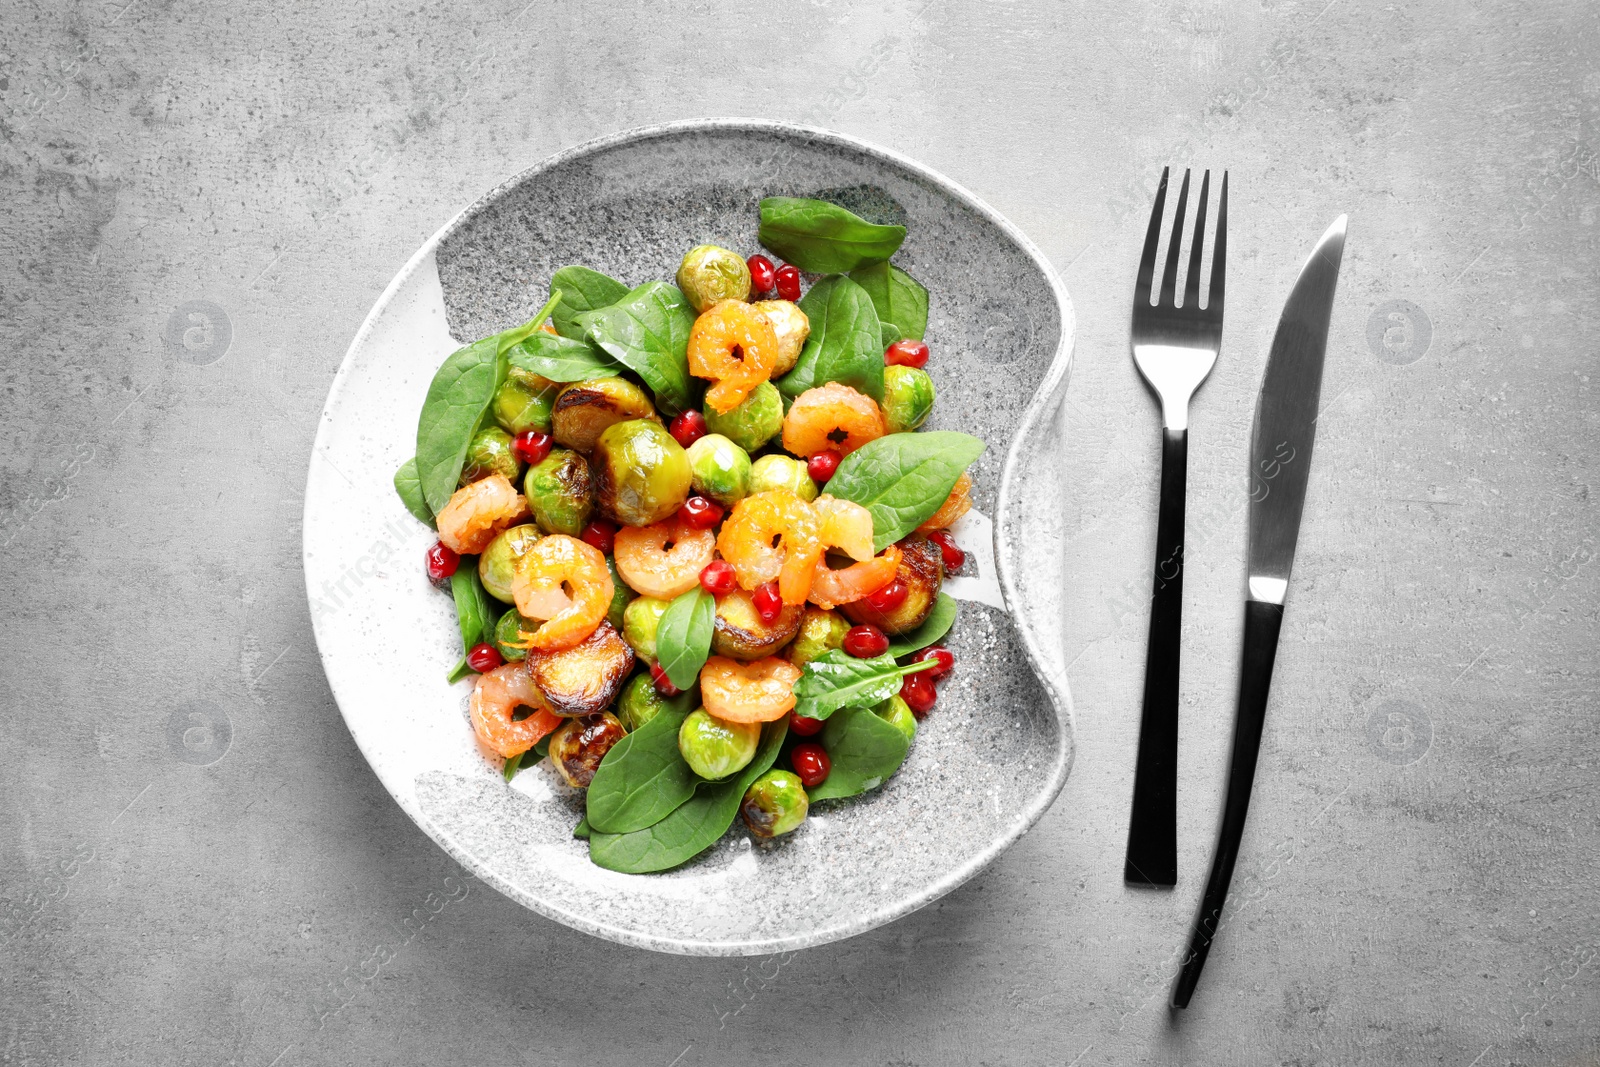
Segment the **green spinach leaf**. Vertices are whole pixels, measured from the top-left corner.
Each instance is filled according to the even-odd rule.
[[[940,640],[952,628],[958,613],[958,603],[947,594],[940,592],[930,613],[921,625],[911,633],[893,640],[885,654],[894,659],[920,650]]]
[[[602,351],[586,341],[548,334],[541,331],[516,345],[507,353],[510,366],[558,382],[571,382],[618,375],[621,368]]]
[[[878,787],[900,768],[909,751],[909,741],[900,730],[868,708],[847,707],[829,719],[820,739],[831,760],[829,777],[819,785],[807,791],[811,801],[849,797]]]
[[[694,705],[684,695],[663,706],[646,724],[615,743],[602,760],[586,793],[586,811],[591,826],[604,832],[621,834],[640,830],[659,822],[692,796],[700,780],[684,760],[678,747],[678,732]]]
[[[890,345],[906,336],[897,325],[890,321],[880,318],[881,336],[882,345],[886,350]]]
[[[768,197],[760,202],[759,242],[802,270],[824,274],[848,272],[864,265],[887,260],[900,246],[906,235],[906,227],[876,225],[837,205],[819,200],[784,197]]]
[[[887,653],[871,658],[855,658],[838,649],[834,649],[807,663],[794,688],[796,699],[795,714],[824,721],[841,708],[851,706],[872,706],[899,692],[902,677],[930,668],[932,662],[898,666]]]
[[[665,415],[675,415],[695,405],[695,383],[689,373],[687,358],[688,338],[695,319],[694,311],[680,290],[665,282],[653,281],[635,288],[613,304],[577,315],[574,320],[584,328],[585,337],[617,361],[640,376],[655,393],[658,406]]]
[[[716,606],[714,598],[697,584],[694,588],[674,599],[661,616],[656,635],[656,659],[675,687],[684,691],[693,685],[709,654],[714,628]]]
[[[447,680],[453,683],[473,672],[471,667],[467,665],[465,655],[478,643],[492,640],[493,631],[500,615],[500,607],[484,588],[478,574],[476,557],[464,557],[451,579],[451,587],[464,649],[463,657],[447,675]]]
[[[575,340],[583,340],[583,327],[576,322],[576,315],[603,307],[615,302],[627,294],[629,287],[602,273],[583,266],[571,265],[557,270],[551,278],[551,290],[561,292],[561,301],[551,313],[551,320],[560,336]]]
[[[848,275],[868,293],[882,323],[894,326],[897,337],[885,339],[885,347],[894,340],[904,338],[923,339],[927,328],[929,297],[927,289],[905,272],[886,262],[858,268]]]
[[[592,830],[587,817],[583,817],[574,828],[573,833],[573,838],[586,840],[591,838]]]
[[[951,431],[888,434],[861,447],[844,459],[828,483],[829,494],[862,505],[872,514],[876,553],[910,533],[933,514],[948,497],[961,473],[984,452],[985,444],[972,435]]]
[[[724,781],[703,783],[692,797],[659,822],[642,830],[620,835],[593,832],[590,841],[590,858],[598,866],[626,873],[645,873],[664,870],[680,865],[716,843],[734,822],[744,793],[755,779],[770,769],[779,752],[787,732],[787,717],[764,726],[759,748],[752,762],[739,774]]]
[[[393,480],[395,488],[407,510],[416,518],[431,527],[435,525],[434,516],[424,499],[415,456],[405,462],[397,471]]]
[[[551,735],[547,735],[536,742],[533,747],[521,754],[506,760],[504,766],[504,777],[508,782],[521,770],[530,768],[536,765],[547,756]]]
[[[790,398],[829,382],[841,382],[881,403],[884,397],[884,362],[881,326],[869,295],[862,287],[843,275],[827,278],[811,288],[799,305],[810,321],[810,332],[795,367],[776,382],[781,392]]]

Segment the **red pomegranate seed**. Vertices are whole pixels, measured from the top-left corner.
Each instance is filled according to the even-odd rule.
[[[776,274],[773,262],[767,257],[758,253],[750,257],[746,262],[751,275],[753,294],[764,294],[773,290],[776,283]]]
[[[885,364],[921,368],[925,366],[929,357],[929,348],[924,342],[908,339],[902,339],[889,345],[885,353]]]
[[[881,655],[889,648],[889,639],[878,627],[864,624],[853,627],[845,634],[842,646],[845,652],[857,658],[869,658]]]
[[[612,552],[615,535],[618,529],[617,525],[605,519],[596,519],[588,524],[580,534],[580,539],[608,555]]]
[[[932,679],[927,676],[931,671],[925,670],[919,673],[908,675],[903,679],[900,694],[918,719],[925,717],[935,704],[937,697],[936,689]]]
[[[953,654],[948,649],[938,645],[934,645],[922,650],[912,657],[912,662],[936,661],[938,666],[926,669],[923,673],[936,680],[950,673],[954,666],[955,660]]]
[[[680,445],[686,449],[699,439],[707,434],[708,428],[705,418],[700,411],[691,409],[684,412],[675,418],[670,425],[669,432]]]
[[[818,734],[826,725],[824,720],[810,718],[791,712],[788,729],[797,736],[808,737]]]
[[[864,598],[867,605],[875,611],[882,613],[891,612],[900,606],[908,596],[909,588],[905,581],[895,577],[891,582]]]
[[[722,560],[714,560],[703,568],[699,577],[699,582],[706,592],[715,597],[725,596],[733,592],[737,585],[736,573],[730,564]]]
[[[480,674],[489,672],[502,665],[503,659],[499,651],[492,645],[485,643],[479,643],[473,647],[466,657],[468,665]]]
[[[841,454],[834,450],[826,450],[812,455],[807,462],[808,473],[812,480],[820,486],[825,484],[833,475],[837,469],[842,458]]]
[[[550,434],[538,431],[528,431],[516,436],[513,440],[513,448],[529,465],[535,465],[543,461],[550,453],[554,441]]]
[[[787,264],[777,269],[775,276],[775,286],[780,299],[791,301],[798,301],[801,296],[801,275],[799,270],[792,265]]]
[[[684,522],[692,527],[701,529],[713,527],[723,518],[725,511],[720,505],[704,497],[696,495],[690,497],[680,509],[680,516]]]
[[[958,571],[964,564],[967,555],[956,543],[951,535],[946,531],[941,530],[928,533],[929,539],[939,546],[943,560],[944,566],[947,572]]]
[[[795,773],[806,788],[813,788],[825,781],[831,770],[831,761],[825,749],[819,743],[807,742],[795,746],[790,753],[790,761]]]
[[[775,622],[782,613],[783,605],[777,582],[770,581],[756,588],[753,595],[754,606],[763,621],[769,624]]]
[[[460,555],[440,542],[437,542],[425,552],[426,571],[431,581],[439,583],[449,579],[457,571],[460,561]]]
[[[653,684],[659,694],[666,697],[673,697],[680,695],[682,691],[675,687],[662,667],[658,663],[651,665],[650,671]]]

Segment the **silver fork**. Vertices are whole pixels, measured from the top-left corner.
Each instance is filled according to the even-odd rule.
[[[1175,301],[1178,258],[1183,236],[1190,175],[1186,169],[1179,195],[1157,303],[1151,304],[1151,294],[1169,173],[1164,169],[1153,207],[1137,277],[1132,322],[1132,352],[1140,373],[1161,400],[1164,430],[1155,571],[1137,765],[1125,867],[1125,881],[1169,887],[1177,882],[1176,801],[1180,641],[1185,513],[1188,405],[1193,393],[1209,374],[1218,355],[1222,331],[1226,238],[1227,175],[1224,171],[1220,189],[1211,277],[1206,307],[1199,307],[1199,289],[1210,171],[1202,179],[1182,306]]]

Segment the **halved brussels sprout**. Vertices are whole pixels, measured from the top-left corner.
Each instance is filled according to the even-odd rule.
[[[918,533],[899,542],[902,557],[896,576],[908,586],[908,595],[898,607],[889,612],[881,612],[871,607],[866,599],[843,605],[840,610],[850,619],[858,623],[875,625],[890,635],[904,634],[920,626],[932,609],[944,577],[942,552],[938,545]]]
[[[648,526],[674,515],[688,498],[692,481],[689,459],[683,448],[659,422],[643,419],[634,419],[607,426],[595,442],[592,463],[598,503],[603,514],[625,526]]]
[[[779,489],[786,489],[808,502],[816,499],[819,494],[819,489],[809,476],[806,463],[789,456],[775,453],[760,457],[752,464],[749,495]]]
[[[539,621],[521,616],[514,608],[503,613],[495,627],[493,635],[493,644],[506,662],[524,661],[528,649],[517,646],[523,643],[526,635],[531,635],[540,625]]]
[[[514,370],[496,393],[492,407],[493,416],[500,427],[514,435],[536,430],[546,433],[550,427],[551,410],[562,386],[542,377]]]
[[[460,485],[464,486],[499,473],[514,482],[522,472],[522,461],[513,448],[511,435],[497,426],[489,426],[478,431],[471,439],[460,478]]]
[[[593,482],[589,463],[581,454],[568,449],[553,449],[545,459],[530,469],[524,481],[524,494],[538,526],[545,532],[578,536],[589,522],[594,506]]]
[[[683,257],[676,275],[676,283],[698,314],[717,302],[730,299],[746,302],[751,294],[751,276],[745,259],[734,252],[717,246],[707,244],[694,247]]]
[[[528,675],[543,694],[550,709],[554,714],[571,717],[593,714],[611,705],[635,663],[634,653],[610,623],[602,621],[591,636],[575,647],[559,652],[530,651],[526,658]]]
[[[636,731],[656,716],[665,705],[666,700],[656,688],[650,674],[646,672],[634,675],[626,685],[616,707],[616,714],[629,733]]]
[[[841,648],[845,635],[851,627],[850,623],[834,611],[807,605],[796,637],[787,650],[788,659],[796,666],[802,667],[828,651]]]
[[[750,832],[758,838],[769,839],[792,831],[804,821],[808,814],[809,799],[801,779],[793,772],[781,770],[769,770],[760,776],[747,790],[740,807],[741,816]]]
[[[906,701],[898,694],[891,697],[874,707],[874,713],[896,727],[906,738],[908,743],[914,740],[917,728],[915,717]]]
[[[629,420],[658,418],[648,394],[638,385],[622,377],[608,377],[574,383],[563,389],[556,399],[551,414],[551,431],[556,443],[583,452],[590,452],[601,434],[607,427]]]
[[[684,720],[679,732],[679,750],[692,771],[700,777],[711,780],[723,779],[747,766],[755,755],[761,731],[761,723],[737,723],[719,720],[700,707]]]
[[[755,607],[752,593],[738,588],[717,599],[712,645],[712,653],[743,661],[751,661],[773,655],[794,637],[800,628],[804,610],[801,605],[785,605],[777,619],[770,624],[764,621]]]
[[[776,363],[769,376],[775,379],[789,372],[796,364],[809,334],[809,319],[796,303],[784,300],[758,301],[751,306],[766,317],[777,337],[779,350]]]
[[[547,755],[563,779],[574,788],[587,788],[606,754],[626,733],[617,717],[609,713],[602,712],[572,719],[558,727],[551,735]]]
[[[607,621],[620,632],[624,628],[626,607],[638,594],[623,580],[612,556],[606,556],[606,564],[612,579],[614,592],[611,604],[608,610]]]
[[[629,603],[624,612],[623,638],[638,657],[647,664],[655,664],[656,635],[660,620],[671,601],[640,595]]]
[[[784,413],[781,394],[769,380],[758,385],[743,401],[727,412],[719,414],[709,403],[705,405],[702,411],[710,433],[724,436],[747,452],[754,452],[778,434],[783,428]]]
[[[725,506],[731,506],[747,495],[750,480],[751,462],[747,452],[723,435],[712,433],[699,438],[686,450],[691,467],[692,487],[695,492]]]
[[[478,568],[480,579],[485,589],[492,596],[506,603],[513,603],[512,582],[517,562],[541,536],[539,529],[533,524],[524,524],[506,529],[496,536],[478,558]]]
[[[935,392],[932,380],[924,369],[892,364],[884,369],[884,402],[882,406],[886,428],[889,433],[907,432],[917,429],[927,420],[935,401]]]

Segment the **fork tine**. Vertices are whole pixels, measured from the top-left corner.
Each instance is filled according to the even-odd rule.
[[[1190,176],[1190,171],[1186,168],[1177,203],[1160,291],[1159,306],[1172,307],[1175,303],[1174,295],[1179,252],[1184,232],[1184,220]]]
[[[1168,180],[1168,168],[1164,168],[1156,194],[1136,281],[1135,308],[1149,305],[1151,287],[1163,213]]]
[[[1223,312],[1226,248],[1228,174],[1224,171],[1221,184],[1217,217],[1216,238],[1212,269],[1210,289],[1206,309],[1207,317],[1220,319]]]
[[[1203,242],[1205,234],[1209,181],[1209,169],[1203,173],[1202,185],[1198,195],[1194,232],[1189,260],[1183,299],[1183,307],[1187,310],[1196,310],[1198,305],[1199,277],[1202,261]]]

